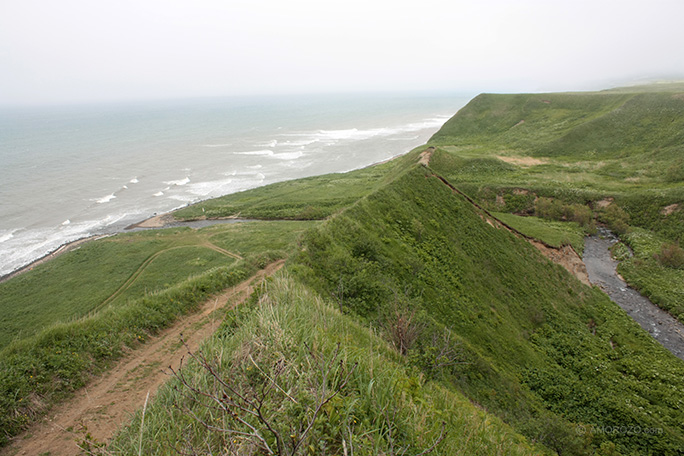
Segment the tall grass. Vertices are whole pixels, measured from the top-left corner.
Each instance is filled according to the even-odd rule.
[[[500,421],[481,411],[460,395],[429,381],[407,365],[395,349],[368,329],[361,326],[352,318],[345,316],[289,277],[281,276],[266,284],[249,307],[244,307],[201,347],[202,354],[215,363],[221,379],[245,395],[257,395],[277,377],[278,388],[273,388],[263,411],[277,431],[287,439],[300,439],[302,426],[312,415],[312,407],[324,388],[335,388],[335,377],[326,385],[321,384],[321,362],[338,359],[337,365],[347,369],[356,364],[348,383],[321,411],[303,442],[294,453],[289,452],[287,441],[282,454],[419,454],[439,441],[431,454],[452,455],[538,454],[538,448],[532,448]],[[206,423],[216,423],[216,427],[243,432],[250,430],[191,394],[177,378],[165,385],[147,409],[144,429],[139,428],[140,413],[114,440],[109,449],[114,454],[129,454],[135,451],[142,432],[143,454],[161,455],[197,449],[215,454],[258,454],[256,438],[234,433],[207,429]],[[202,391],[213,395],[217,379],[196,363],[190,363],[183,368],[183,377]],[[257,429],[265,439],[273,442],[271,434],[264,425]],[[274,372],[275,368],[282,370],[278,377]]]
[[[191,311],[212,294],[243,280],[257,269],[253,264],[241,262],[234,266],[217,268],[158,293],[112,308],[108,308],[91,316],[67,323],[62,323],[43,329],[33,336],[10,344],[0,352],[0,445],[4,443],[52,405],[85,384],[92,374],[97,372],[121,356],[125,347],[135,347],[152,334],[167,326],[181,315]]]

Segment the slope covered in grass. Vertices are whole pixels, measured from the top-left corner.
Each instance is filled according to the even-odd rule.
[[[584,286],[559,267],[546,261],[532,246],[508,232],[488,226],[468,202],[431,175],[429,170],[416,168],[307,235],[293,268],[299,278],[350,312],[384,332],[425,375],[466,393],[472,400],[500,416],[533,441],[540,441],[560,454],[587,454],[603,445],[614,443],[622,454],[677,454],[684,446],[684,435],[681,428],[684,380],[684,365],[657,343],[601,292]],[[637,425],[661,434],[641,435],[587,433],[579,436],[576,429]],[[446,351],[459,352],[448,366],[443,366],[439,356]],[[445,333],[451,336],[445,347]]]
[[[312,220],[325,218],[345,207],[383,185],[389,179],[403,168],[405,160],[395,160],[345,173],[323,175],[277,183],[204,201],[176,211],[172,214],[178,219],[187,219],[229,217],[235,216],[245,218]]]
[[[218,375],[212,375],[196,361],[183,370],[183,378],[196,392],[176,378],[164,387],[143,417],[140,411],[108,448],[115,454],[154,454],[191,454],[198,450],[212,454],[268,454],[266,447],[278,454],[418,454],[433,447],[435,455],[515,455],[540,454],[541,448],[533,448],[506,425],[476,407],[458,392],[427,379],[412,367],[384,340],[349,316],[345,316],[286,275],[266,284],[251,304],[229,318],[203,347],[201,352]],[[256,401],[258,411],[264,418],[263,422],[246,410],[240,410],[231,399],[239,396]],[[317,405],[335,392],[335,396],[316,413]],[[259,439],[249,426],[253,427],[264,440]]]

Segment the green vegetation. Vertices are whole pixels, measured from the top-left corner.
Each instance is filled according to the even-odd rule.
[[[280,442],[282,454],[369,454],[417,454],[436,444],[434,455],[540,454],[540,448],[533,449],[508,427],[476,407],[460,394],[426,378],[412,367],[384,340],[349,316],[344,316],[289,277],[281,277],[267,284],[248,307],[229,317],[213,338],[202,346],[202,354],[219,375],[212,376],[195,361],[183,371],[183,378],[198,391],[193,396],[177,377],[163,388],[152,405],[147,408],[144,423],[140,411],[109,447],[116,454],[137,454],[141,441],[143,454],[174,454],[199,450],[213,454],[262,454],[266,445],[275,450]],[[259,403],[272,432],[255,417],[241,410],[222,394],[226,391],[238,401],[238,393]],[[231,413],[213,407],[222,398],[225,406],[257,429],[265,443],[254,436],[248,426],[234,419]],[[208,431],[202,422],[242,433]],[[315,414],[316,405],[336,391],[340,391]],[[305,435],[304,430],[308,422],[313,426]],[[275,388],[269,379],[276,379],[279,387]],[[270,386],[270,393],[262,394]]]
[[[126,347],[133,347],[172,322],[179,316],[192,310],[211,295],[243,280],[268,263],[286,255],[285,250],[310,222],[253,222],[239,225],[221,225],[198,230],[177,228],[125,234],[89,243],[77,250],[63,255],[1,285],[4,310],[0,356],[0,444],[4,442],[52,404],[85,384],[92,374],[102,369],[121,356]],[[240,260],[216,250],[235,244],[245,259]],[[95,284],[81,287],[91,279]],[[218,245],[210,243],[216,236]],[[21,337],[15,336],[21,328]]]
[[[291,270],[306,283],[380,331],[390,340],[398,340],[392,332],[405,335],[402,344],[396,346],[429,378],[458,389],[533,441],[537,441],[562,454],[588,454],[611,441],[622,454],[641,453],[675,454],[684,444],[681,428],[683,397],[677,391],[684,387],[684,365],[651,338],[599,291],[587,288],[559,267],[546,262],[532,246],[506,231],[490,228],[467,202],[425,171],[416,168],[307,235]],[[628,426],[637,425],[663,431],[660,436],[592,435],[590,441],[576,433],[577,426]],[[458,361],[446,369],[437,369],[443,331],[453,331],[452,342],[459,352]]]
[[[270,219],[311,220],[323,219],[351,204],[383,185],[402,168],[403,160],[393,160],[386,163],[357,170],[342,174],[330,174],[277,183],[205,201],[174,212],[176,218],[182,220],[238,216],[244,218]]]
[[[0,304],[6,311],[0,326],[0,440],[15,434],[49,405],[85,383],[90,372],[104,369],[127,347],[133,347],[214,293],[243,279],[273,259],[288,257],[285,273],[269,281],[235,312],[229,312],[219,330],[144,410],[139,411],[107,447],[113,454],[428,454],[682,455],[684,446],[684,366],[596,288],[586,286],[544,257],[520,235],[487,224],[489,214],[526,236],[556,247],[570,245],[581,254],[584,234],[603,224],[617,232],[623,241],[613,248],[622,275],[658,304],[684,321],[682,251],[684,219],[681,162],[684,151],[684,95],[673,86],[666,90],[628,90],[578,94],[480,95],[448,122],[430,141],[435,148],[428,166],[418,165],[419,149],[390,162],[365,169],[280,183],[204,202],[176,212],[176,218],[231,217],[325,221],[273,221],[214,226],[200,230],[174,229],[121,235],[94,242],[0,285]]]
[[[578,254],[582,255],[584,248],[584,240],[585,232],[576,222],[565,222],[551,221],[536,217],[523,217],[508,213],[494,212],[492,215],[517,231],[527,236],[541,241],[547,245],[558,248],[569,244]]]
[[[247,258],[269,251],[283,257],[284,251],[307,226],[307,222],[281,222],[272,224],[251,222],[246,224],[219,225],[198,230],[179,228],[128,233],[87,243],[77,250],[65,254],[7,282],[0,284],[0,308],[4,309],[0,317],[0,350],[11,341],[31,336],[54,323],[74,321],[106,306],[116,306],[174,286],[193,276],[217,267],[233,265],[237,260],[231,253]]]
[[[681,267],[679,245],[666,242],[665,238],[645,229],[633,228],[624,238],[624,242],[634,251],[634,256],[623,260],[618,268],[619,273],[633,286],[653,302],[670,313],[684,323],[684,271]]]

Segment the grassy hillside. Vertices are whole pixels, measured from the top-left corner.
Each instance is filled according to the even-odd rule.
[[[202,202],[174,212],[174,216],[181,220],[238,216],[244,218],[312,220],[325,218],[351,204],[360,198],[383,185],[404,167],[405,160],[393,160],[386,163],[340,174],[330,174],[276,183],[262,187],[232,194]]]
[[[299,278],[346,310],[384,333],[425,375],[464,392],[469,398],[502,418],[533,441],[539,441],[560,454],[587,454],[611,440],[623,454],[677,454],[684,445],[684,435],[679,424],[682,419],[684,365],[647,335],[629,317],[597,290],[585,287],[559,267],[544,260],[532,246],[504,230],[498,230],[485,223],[473,207],[426,171],[418,168],[307,234],[292,269]],[[662,435],[591,435],[591,442],[576,432],[587,427],[637,426],[662,430]],[[448,367],[440,367],[439,353],[443,353],[445,333],[450,335],[449,348],[457,354]]]
[[[74,321],[109,306],[116,307],[130,301],[170,288],[194,276],[215,268],[232,266],[242,257],[254,257],[269,251],[280,255],[309,224],[302,222],[282,222],[273,224],[261,223],[222,225],[196,230],[188,228],[176,228],[123,234],[88,243],[76,250],[63,255],[9,281],[0,284],[0,308],[4,309],[0,317],[0,350],[11,341],[29,337],[54,323]]]
[[[434,455],[523,455],[542,454],[543,448],[533,448],[507,426],[476,407],[458,392],[427,379],[396,352],[390,344],[353,318],[342,314],[290,277],[285,276],[267,284],[249,306],[227,321],[203,347],[201,353],[219,376],[209,375],[199,362],[193,362],[184,372],[184,379],[195,391],[176,378],[164,387],[144,416],[139,412],[108,448],[115,454],[152,454],[167,455],[201,450],[204,454],[267,454],[266,446],[277,454],[416,454],[434,447]],[[257,400],[263,421],[239,408],[240,401],[228,399],[225,394]],[[264,393],[270,379],[276,379],[278,387]],[[201,423],[211,423],[226,431],[209,430]],[[316,413],[317,406],[334,393],[333,398]],[[257,430],[263,441],[256,437],[249,426]],[[226,408],[216,407],[216,399]]]
[[[0,440],[6,440],[115,359],[213,294],[248,277],[271,260],[290,256],[283,274],[265,284],[248,303],[227,316],[222,326],[185,367],[107,446],[112,454],[439,454],[684,455],[684,364],[656,342],[597,288],[588,287],[545,258],[522,237],[487,224],[485,210],[518,231],[552,246],[571,245],[581,253],[583,235],[604,223],[619,233],[624,244],[615,247],[624,276],[665,308],[684,319],[677,241],[684,242],[684,178],[680,178],[684,101],[678,87],[665,90],[567,94],[479,95],[430,140],[436,148],[427,167],[417,164],[421,148],[390,162],[361,170],[284,182],[200,203],[176,212],[177,219],[235,216],[281,220],[216,226],[200,230],[174,229],[120,235],[94,242],[0,285],[0,405]],[[104,451],[99,442],[82,442],[95,451]],[[477,203],[449,187],[447,181]],[[294,222],[281,219],[326,220]]]
[[[630,243],[630,230],[644,229],[651,238],[659,240],[658,245],[621,266],[627,281],[684,322],[683,303],[679,278],[684,259],[667,262],[659,261],[684,243],[684,91],[681,84],[664,84],[591,93],[498,95],[480,95],[453,117],[429,142],[438,148],[431,162],[432,167],[489,210],[524,215],[535,215],[554,220],[579,222],[588,233],[593,231],[595,223],[603,223],[622,236],[625,243]]]
[[[53,403],[61,400],[115,360],[182,315],[192,311],[212,294],[238,283],[275,258],[283,258],[303,229],[312,226],[312,222],[258,222],[210,227],[201,230],[173,229],[125,234],[90,243],[0,285],[3,312],[1,329],[0,366],[0,445],[37,417]],[[220,249],[230,249],[244,258],[238,260]]]

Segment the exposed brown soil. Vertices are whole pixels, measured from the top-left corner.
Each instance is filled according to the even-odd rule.
[[[591,286],[587,271],[586,266],[582,259],[572,247],[568,245],[558,248],[549,247],[537,241],[530,239],[527,240],[538,249],[542,254],[555,263],[560,265],[586,285]]]
[[[196,313],[183,318],[129,354],[101,376],[95,378],[69,400],[54,408],[44,420],[35,424],[25,433],[16,437],[10,445],[1,451],[1,455],[39,455],[62,456],[79,454],[78,441],[82,441],[85,434],[82,430],[85,426],[93,441],[105,443],[124,422],[139,408],[143,406],[148,394],[152,397],[160,386],[169,377],[165,371],[168,366],[177,369],[187,350],[180,342],[181,335],[191,350],[195,350],[204,339],[213,333],[221,322],[215,318],[214,311],[229,305],[234,306],[244,301],[263,278],[273,274],[283,266],[284,260],[271,264],[251,278],[206,301]]]
[[[599,209],[608,207],[610,205],[614,202],[614,198],[610,197],[602,200],[597,201],[594,203],[595,207]]]
[[[505,162],[525,167],[526,166],[534,166],[544,164],[546,163],[546,161],[539,159],[531,157],[514,157],[498,155],[495,157]]]
[[[419,157],[419,163],[425,166],[429,166],[429,164],[431,157],[435,150],[435,148],[434,147],[430,147],[421,152],[421,153]]]
[[[666,216],[670,215],[676,211],[680,206],[680,205],[676,203],[667,206],[662,209],[661,214]]]

